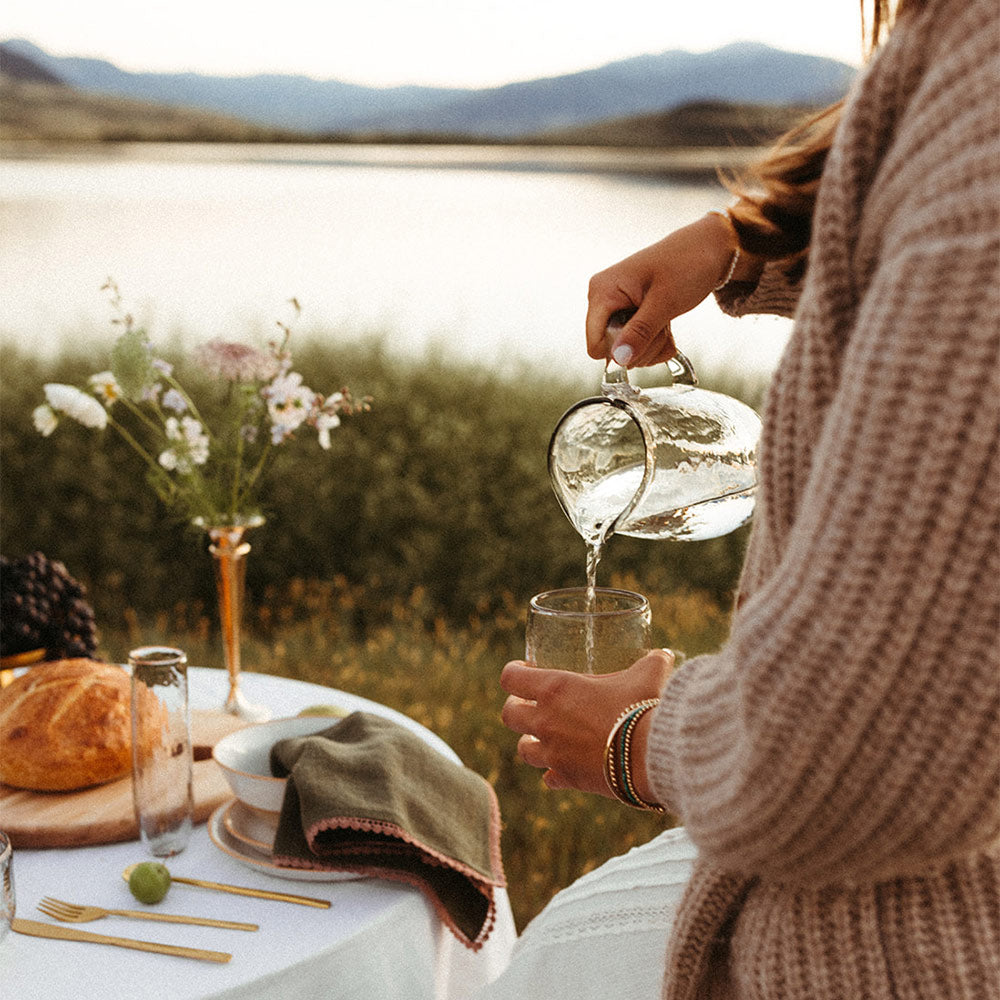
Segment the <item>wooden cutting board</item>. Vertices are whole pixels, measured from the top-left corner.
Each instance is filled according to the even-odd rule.
[[[125,777],[107,784],[73,792],[34,792],[0,785],[0,826],[10,837],[14,848],[70,847],[110,843],[138,839],[139,833],[133,810],[131,778]],[[211,757],[210,749],[225,735],[246,725],[245,721],[221,712],[191,712],[192,738],[195,754],[193,786],[195,822],[204,822],[216,807],[234,795],[222,771]]]

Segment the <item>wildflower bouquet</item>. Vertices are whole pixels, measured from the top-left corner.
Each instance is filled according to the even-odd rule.
[[[302,376],[291,370],[290,325],[278,321],[282,336],[263,349],[215,339],[196,348],[193,360],[208,383],[208,397],[200,407],[174,374],[173,366],[157,356],[146,334],[123,309],[117,287],[108,282],[116,324],[124,327],[112,349],[110,369],[90,376],[87,388],[55,383],[44,385],[45,402],[33,411],[34,426],[45,436],[52,434],[63,415],[97,431],[112,426],[146,463],[149,481],[168,508],[203,525],[248,523],[261,514],[255,491],[274,448],[291,438],[304,426],[316,430],[320,447],[330,449],[332,431],[340,425],[342,416],[370,410],[370,398],[355,401],[346,387],[326,396],[302,384]],[[296,316],[300,310],[297,301],[290,300]]]

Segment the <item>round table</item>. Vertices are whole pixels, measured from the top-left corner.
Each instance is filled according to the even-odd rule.
[[[98,933],[230,952],[234,958],[225,965],[91,944],[34,938],[10,932],[0,945],[0,974],[4,995],[29,1000],[134,1000],[216,998],[359,1000],[464,1000],[506,968],[516,935],[508,898],[503,890],[496,891],[497,924],[479,952],[468,950],[447,930],[418,890],[389,880],[362,878],[336,882],[292,880],[259,871],[216,849],[202,823],[183,852],[166,863],[175,875],[328,899],[333,905],[325,910],[175,884],[161,908],[166,912],[258,923],[258,933],[110,917],[77,927]],[[117,909],[139,909],[120,873],[129,863],[150,859],[141,844],[135,841],[91,847],[16,850],[13,861],[18,917],[49,921],[35,910],[43,895]],[[328,702],[385,715],[414,728],[417,724],[389,708],[335,689],[274,676],[246,673],[241,684],[249,700],[269,706],[275,716],[293,715],[308,705]],[[189,667],[191,706],[207,710],[222,705],[228,686],[226,671]],[[428,740],[457,760],[452,751],[425,729]]]

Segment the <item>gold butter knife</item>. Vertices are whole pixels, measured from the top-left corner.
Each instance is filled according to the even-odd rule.
[[[97,934],[69,927],[59,926],[16,917],[11,923],[11,927],[15,932],[31,936],[112,945],[137,950],[215,962],[220,964],[229,962],[233,956],[227,953]]]
[[[304,905],[319,908],[331,908],[331,903],[327,900],[288,893],[256,889],[176,876],[171,873],[171,882],[181,883],[240,895]],[[122,874],[123,879],[127,882],[137,863],[126,868]]]
[[[230,893],[277,901],[287,902],[319,908],[330,908],[330,901],[316,898],[274,891],[247,888],[201,880],[176,877],[172,877],[172,881]]]

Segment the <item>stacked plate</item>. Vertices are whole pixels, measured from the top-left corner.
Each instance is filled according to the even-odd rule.
[[[220,820],[223,828],[230,837],[256,852],[267,856],[271,855],[278,822],[279,814],[261,810],[235,799],[221,810]]]

